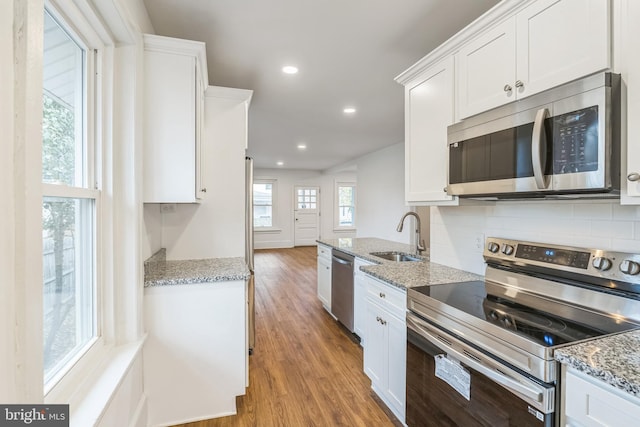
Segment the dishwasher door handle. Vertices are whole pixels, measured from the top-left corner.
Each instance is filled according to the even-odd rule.
[[[333,261],[341,264],[346,265],[352,266],[353,264],[354,263],[346,260],[344,260],[335,256],[332,256]]]

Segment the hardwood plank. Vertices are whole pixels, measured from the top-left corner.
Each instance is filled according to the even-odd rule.
[[[256,287],[256,346],[250,360],[250,385],[245,396],[238,397],[237,415],[185,424],[180,427],[327,426],[389,426],[400,425],[370,389],[370,381],[363,372],[361,347],[350,337],[348,332],[324,310],[316,294],[316,247],[301,247],[291,249],[259,250],[255,253]]]

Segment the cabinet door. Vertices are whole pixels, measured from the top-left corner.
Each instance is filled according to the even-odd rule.
[[[516,18],[511,18],[473,40],[462,48],[456,56],[457,106],[460,118],[465,118],[510,102],[516,99],[515,77],[516,73]]]
[[[518,90],[518,97],[528,96],[610,67],[610,5],[608,0],[539,0],[517,14],[517,69],[516,78],[524,84]]]
[[[406,321],[397,318],[391,315],[384,315],[388,336],[388,381],[387,394],[390,402],[394,407],[394,411],[399,417],[399,419],[404,420],[405,412],[406,381]]]
[[[364,368],[365,372],[372,382],[382,393],[386,388],[388,351],[387,328],[381,322],[382,315],[381,314],[382,310],[367,298],[365,320],[365,329],[366,343],[364,347]]]
[[[195,145],[196,149],[195,156],[195,194],[197,199],[203,199],[207,190],[205,187],[204,167],[204,162],[206,158],[205,147],[203,139],[204,117],[204,104],[205,88],[201,87],[203,86],[200,76],[200,70],[196,63],[196,94],[195,99],[196,103],[195,108],[195,128],[196,132],[195,139]]]
[[[636,0],[627,0],[618,2],[619,10],[616,16],[618,27],[620,31],[620,37],[617,43],[616,59],[620,62],[619,66],[623,80],[626,84],[627,94],[627,113],[623,115],[623,125],[626,120],[626,144],[627,148],[626,157],[622,159],[622,187],[626,186],[626,192],[622,191],[622,204],[640,204],[640,122],[635,118],[640,117],[640,54],[640,27],[638,23],[640,19],[640,3]]]
[[[317,266],[317,291],[318,297],[322,303],[325,308],[330,312],[331,308],[331,263],[322,257],[318,257]]]
[[[195,198],[195,160],[196,156],[194,143],[195,131],[195,59],[189,56],[163,52],[149,51],[145,53],[145,127],[144,202],[193,202]]]
[[[405,198],[407,204],[432,204],[436,205],[457,204],[457,198],[446,194],[445,189],[447,185],[448,165],[447,126],[454,122],[453,100],[454,96],[453,75],[453,58],[450,57],[424,72],[405,88]]]
[[[362,346],[364,346],[365,340],[366,318],[366,286],[365,284],[366,280],[362,274],[356,272],[354,275],[354,333],[360,337]]]
[[[570,426],[603,427],[609,426],[628,427],[637,426],[640,419],[640,400],[617,389],[606,383],[579,372],[570,371],[566,373],[564,384],[564,425]],[[568,369],[563,365],[563,370]]]

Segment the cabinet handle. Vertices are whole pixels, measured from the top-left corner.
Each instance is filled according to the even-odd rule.
[[[378,316],[377,315],[376,320],[377,322],[381,322],[381,318]]]
[[[517,80],[515,84],[515,87],[518,88],[522,88],[524,87],[524,83],[520,80]]]
[[[387,321],[382,319],[380,319],[380,323],[383,325],[386,325]]]
[[[201,192],[206,193],[207,191],[207,189],[206,188],[202,188],[201,191]]]
[[[512,91],[512,87],[508,84],[506,84],[503,89],[506,92],[510,92]]]
[[[640,173],[635,172],[633,173],[628,174],[627,179],[632,182],[635,182],[640,181]]]
[[[379,294],[380,298],[385,298],[386,296],[384,293],[380,292]]]

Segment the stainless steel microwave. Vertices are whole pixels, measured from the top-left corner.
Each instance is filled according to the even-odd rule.
[[[463,197],[487,199],[612,197],[619,197],[620,170],[620,75],[611,73],[600,73],[550,90],[470,118],[448,127],[449,169],[447,193]]]

